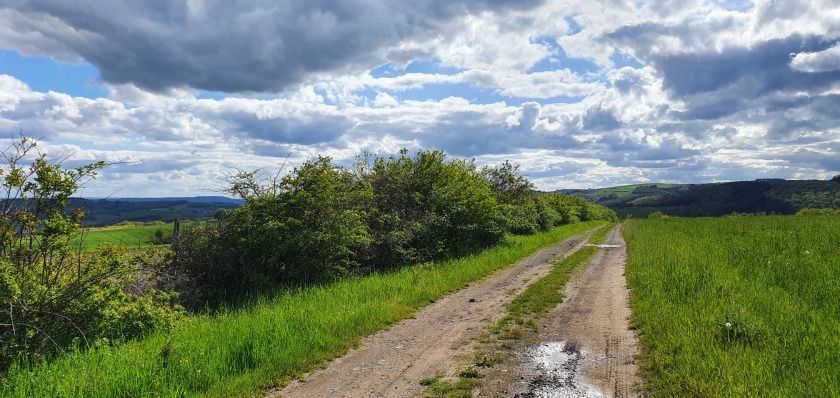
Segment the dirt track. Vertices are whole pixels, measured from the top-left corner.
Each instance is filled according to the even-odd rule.
[[[480,396],[553,397],[629,397],[641,395],[634,357],[638,354],[639,344],[634,332],[629,329],[628,292],[624,275],[626,249],[620,229],[616,227],[609,235],[606,244],[620,246],[600,249],[587,266],[578,269],[564,289],[565,300],[543,319],[536,341],[522,342],[513,349],[515,354],[510,361],[492,370],[482,383]]]
[[[294,381],[282,389],[269,392],[269,397],[404,397],[422,394],[424,388],[419,382],[425,378],[452,373],[460,360],[472,352],[471,342],[478,333],[504,313],[504,306],[531,283],[548,273],[553,260],[569,255],[584,245],[590,233],[585,233],[538,252],[512,266],[502,270],[457,292],[444,297],[419,311],[415,318],[402,321],[390,329],[365,338],[358,347],[328,364],[326,368],[311,373],[302,381]]]

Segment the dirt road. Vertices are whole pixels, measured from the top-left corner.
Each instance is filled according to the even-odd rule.
[[[607,238],[606,244],[618,246],[600,248],[588,265],[577,270],[565,287],[565,299],[549,316],[544,318],[535,341],[524,342],[514,348],[517,352],[509,362],[493,370],[482,384],[481,396],[552,397],[629,397],[643,395],[639,390],[637,368],[634,359],[640,348],[634,332],[629,329],[629,295],[624,274],[626,259],[626,249],[620,229],[616,227]]]
[[[585,233],[538,252],[512,266],[502,270],[457,292],[444,297],[419,311],[415,318],[402,321],[390,329],[365,338],[359,346],[328,364],[326,368],[311,373],[302,381],[294,381],[282,389],[269,392],[268,397],[404,397],[422,394],[424,388],[419,381],[439,373],[448,374],[453,372],[459,360],[472,352],[471,342],[478,333],[504,313],[504,306],[533,282],[545,275],[550,270],[552,261],[570,255],[584,245],[590,233]]]

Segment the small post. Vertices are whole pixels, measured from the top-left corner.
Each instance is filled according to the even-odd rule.
[[[176,248],[178,244],[179,239],[180,225],[180,219],[176,218],[173,225],[172,244],[173,248]]]

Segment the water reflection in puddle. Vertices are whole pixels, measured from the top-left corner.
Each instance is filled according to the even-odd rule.
[[[582,381],[579,372],[580,361],[586,355],[572,345],[568,345],[563,341],[545,343],[533,348],[529,354],[537,376],[529,382],[529,388],[527,393],[518,395],[518,397],[526,398],[530,397],[541,398],[581,397],[590,398],[606,397],[600,391]]]

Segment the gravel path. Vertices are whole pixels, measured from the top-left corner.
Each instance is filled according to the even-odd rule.
[[[577,270],[565,287],[565,299],[543,320],[536,341],[521,345],[512,362],[494,371],[483,384],[480,396],[550,397],[632,397],[642,395],[634,359],[639,351],[639,343],[634,331],[629,328],[630,309],[628,305],[629,293],[624,275],[627,253],[619,226],[609,233],[606,243],[615,247],[602,247],[594,256],[588,265]]]
[[[572,254],[583,246],[591,233],[587,232],[540,251],[461,290],[446,296],[418,311],[415,318],[405,320],[388,329],[365,338],[357,348],[351,350],[322,369],[307,375],[304,381],[294,381],[282,389],[267,392],[269,397],[404,397],[422,394],[424,388],[419,382],[425,378],[454,372],[459,363],[472,352],[472,341],[483,329],[504,314],[504,306],[529,285],[548,273],[554,260]]]

